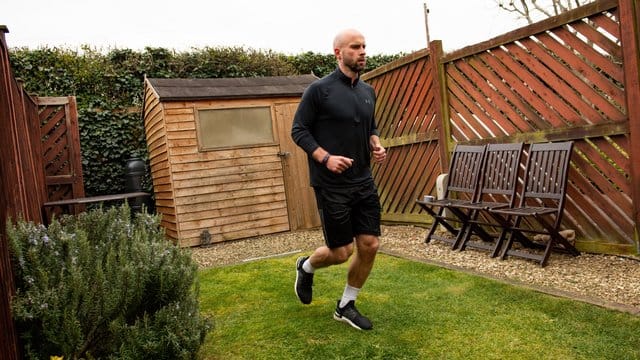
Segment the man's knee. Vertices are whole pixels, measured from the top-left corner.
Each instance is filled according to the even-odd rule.
[[[332,255],[333,253],[333,258],[336,264],[340,264],[345,262],[349,259],[353,252],[353,247],[350,243],[350,245],[348,245],[333,249],[331,249]]]
[[[362,234],[357,236],[357,240],[358,250],[363,253],[374,254],[378,251],[379,245],[379,237],[375,235]]]

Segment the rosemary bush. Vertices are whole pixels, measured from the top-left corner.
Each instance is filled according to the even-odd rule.
[[[62,355],[66,359],[89,358],[170,359],[193,359],[210,327],[209,320],[199,314],[197,267],[187,251],[174,245],[165,238],[157,216],[142,212],[132,217],[130,209],[126,204],[119,207],[94,209],[76,216],[64,216],[59,220],[54,219],[48,228],[42,225],[21,221],[9,225],[7,231],[10,242],[17,296],[12,299],[12,309],[25,357],[42,359]]]

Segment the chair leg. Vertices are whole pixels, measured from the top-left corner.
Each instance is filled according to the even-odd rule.
[[[555,242],[554,238],[555,237],[551,236],[545,248],[544,253],[540,261],[540,266],[544,268],[547,264],[549,256],[554,246]]]
[[[460,231],[452,247],[452,249],[456,249],[456,247],[459,251],[463,251],[465,249],[467,241],[471,237],[472,229],[472,225],[471,227],[469,223],[464,227],[464,231]]]
[[[504,241],[505,240],[508,229],[505,227],[503,227],[500,234],[495,243],[494,248],[491,254],[492,259],[493,258],[497,257],[502,249]]]
[[[513,243],[515,235],[514,232],[511,232],[505,244],[504,245],[500,254],[500,259],[504,261],[507,257]]]
[[[515,239],[518,234],[518,230],[514,229],[518,227],[521,221],[521,217],[517,216],[513,221],[513,226],[510,226],[510,218],[505,219],[501,217],[500,218],[502,222],[503,226],[505,230],[510,232],[508,239],[506,243],[503,247],[502,251],[500,255],[500,259],[505,260],[512,246]]]
[[[467,238],[470,234],[471,230],[469,226],[469,222],[473,217],[473,212],[467,213],[457,208],[452,207],[450,209],[455,216],[459,219],[461,224],[459,229],[457,229],[456,237],[452,244],[452,250],[455,250],[463,241],[463,239]]]
[[[454,236],[458,237],[460,233],[460,229],[455,228],[447,221],[441,219],[441,215],[437,215],[439,216],[434,216],[434,221],[430,230],[429,231],[425,240],[425,243],[429,243],[431,239],[435,237],[435,231],[438,225],[442,225],[446,230]],[[453,243],[454,241],[449,240],[439,236],[435,238],[442,240],[446,242]]]
[[[425,243],[429,243],[431,241],[431,237],[432,237],[440,221],[439,219],[434,217],[434,220],[430,229],[425,238]]]
[[[472,232],[472,227],[468,222],[464,222],[461,226],[461,227],[457,235],[455,240],[452,245],[452,250],[459,249],[457,250],[461,251],[464,249],[463,247],[466,242],[470,237],[473,231]]]
[[[459,251],[465,250],[467,243],[471,237],[475,229],[479,229],[478,224],[477,226],[474,222],[477,220],[478,212],[477,210],[470,210],[469,214],[465,223],[464,233],[461,235],[454,246],[454,250],[457,247]]]

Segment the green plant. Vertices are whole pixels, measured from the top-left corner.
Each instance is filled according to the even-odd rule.
[[[25,355],[29,358],[43,359],[53,355],[62,355],[66,358],[188,359],[194,356],[210,326],[209,320],[199,314],[198,304],[199,284],[197,280],[197,265],[192,261],[189,253],[167,241],[156,217],[145,213],[136,214],[133,219],[128,205],[106,209],[99,208],[74,216],[63,216],[60,220],[54,219],[49,227],[20,220],[7,227],[16,286],[16,294],[12,301],[12,310]]]

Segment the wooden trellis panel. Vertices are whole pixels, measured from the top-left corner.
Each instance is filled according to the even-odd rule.
[[[625,81],[637,87],[638,79],[625,74],[638,66],[637,53],[623,48],[621,40],[625,37],[637,50],[636,7],[626,4],[622,15],[615,0],[600,0],[559,16],[522,28],[492,39],[428,61],[429,55],[425,50],[363,76],[378,92],[377,116],[383,140],[389,151],[387,163],[374,167],[375,178],[379,184],[385,220],[426,223],[413,200],[423,194],[434,193],[435,177],[448,162],[447,153],[454,143],[478,143],[523,141],[528,143],[571,140],[575,141],[563,227],[575,229],[578,234],[578,246],[585,251],[620,253],[638,253],[637,229],[638,205],[633,196],[640,192],[631,180],[638,172],[630,155],[636,152],[632,140],[639,135],[631,133],[628,106],[639,101],[628,97]]]
[[[376,115],[382,142],[387,149],[388,159],[381,165],[374,165],[374,177],[380,191],[383,221],[416,222],[425,220],[415,203],[415,199],[424,195],[435,193],[435,175],[443,171],[439,151],[439,138],[441,118],[438,112],[439,102],[437,87],[437,72],[431,64],[432,58],[427,50],[413,54],[390,66],[380,68],[364,77],[374,88],[377,94]]]
[[[84,197],[84,193],[77,112],[75,97],[36,97],[40,127],[40,136],[42,143],[42,153],[44,164],[45,178],[48,197],[47,201],[54,201],[66,199]],[[74,213],[84,210],[80,206],[76,206]],[[58,213],[62,209],[46,209]]]
[[[453,54],[445,59],[452,140],[460,142],[510,141],[517,138],[530,142],[574,140],[575,144],[563,227],[576,229],[580,239],[584,239],[583,248],[605,247],[614,252],[630,250],[635,246],[634,233],[633,204],[630,195],[628,144],[628,122],[626,110],[622,48],[620,42],[620,24],[616,1],[600,1],[527,28],[527,34],[514,33],[494,40],[480,51],[474,48],[472,53]]]

